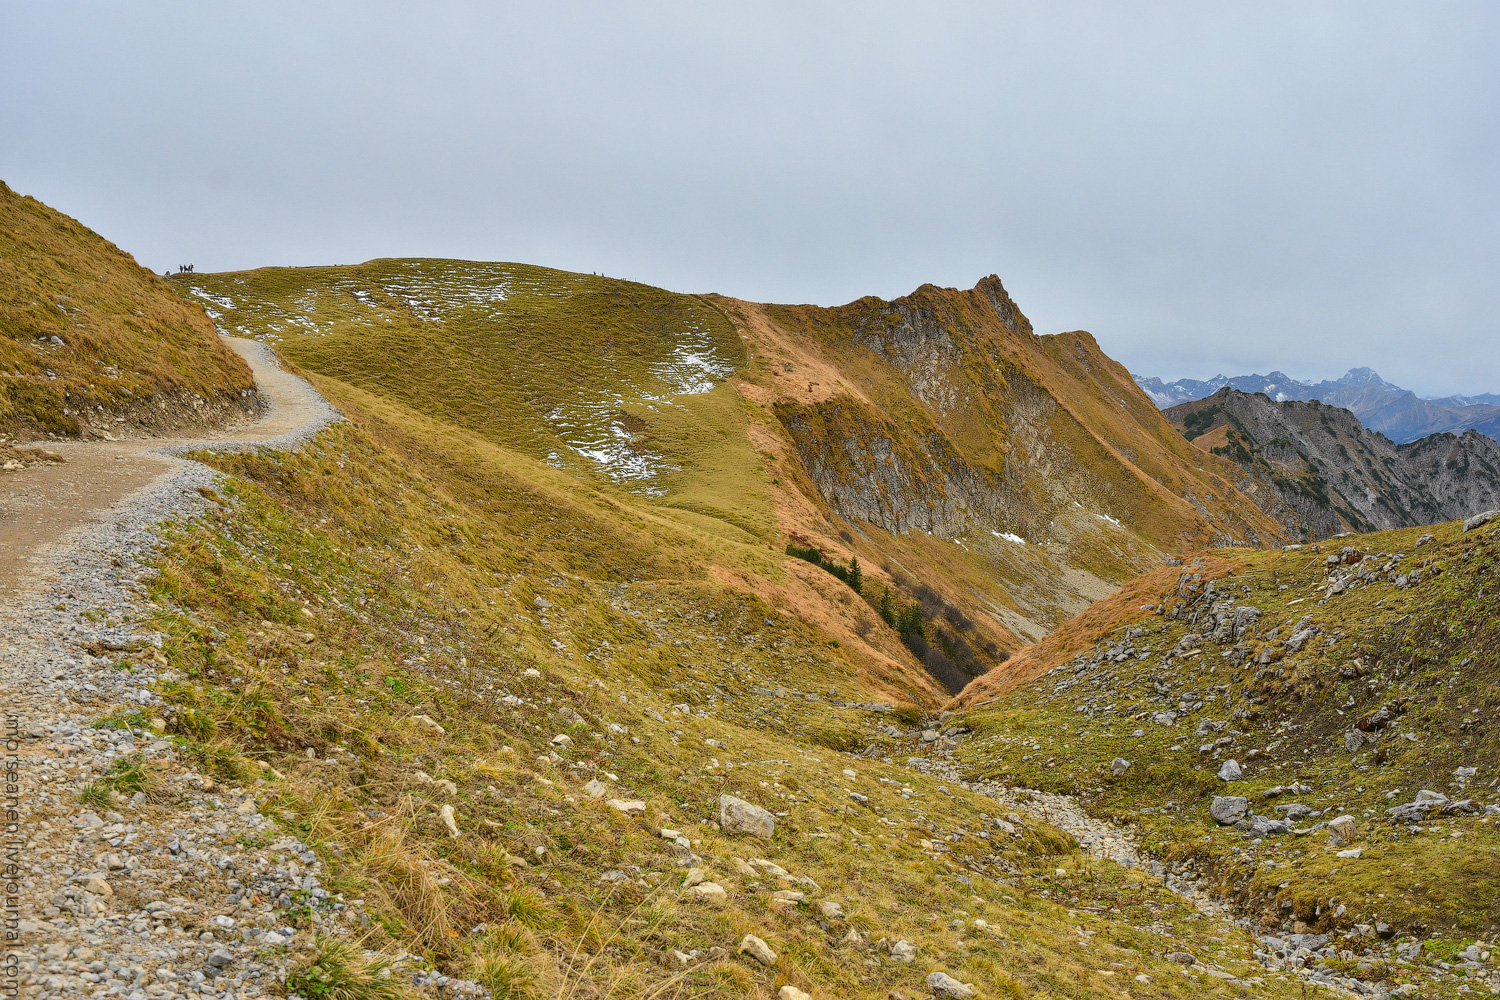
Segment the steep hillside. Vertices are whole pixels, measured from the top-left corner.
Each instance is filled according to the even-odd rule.
[[[1474,430],[1460,436],[1439,433],[1401,446],[1365,429],[1351,411],[1314,402],[1272,401],[1263,394],[1248,394],[1226,388],[1205,399],[1173,407],[1165,412],[1199,448],[1238,463],[1248,480],[1240,485],[1295,535],[1307,541],[1350,530],[1362,531],[1436,523],[1500,505],[1500,444]]]
[[[1105,356],[1085,332],[1039,337],[993,275],[971,290],[924,288],[898,300],[863,299],[843,307],[771,306],[715,298],[749,344],[752,361],[739,383],[744,397],[776,418],[765,446],[788,490],[777,505],[786,529],[804,532],[822,545],[877,565],[923,567],[942,561],[965,575],[979,613],[996,617],[1022,638],[1036,639],[1141,569],[1160,564],[1161,554],[1233,539],[1258,544],[1281,539],[1282,528],[1232,487],[1233,465],[1191,450],[1135,386],[1125,370]]]
[[[1131,600],[1095,612],[1035,664],[1045,675],[1003,693],[997,677],[985,677],[963,695],[972,734],[957,753],[969,774],[1077,795],[1094,811],[1131,824],[1169,866],[1216,884],[1259,924],[1284,932],[1332,934],[1342,957],[1328,964],[1376,977],[1397,971],[1395,945],[1409,963],[1468,962],[1459,952],[1474,940],[1492,939],[1500,925],[1500,714],[1500,637],[1495,631],[1500,549],[1496,521],[1476,518],[1467,532],[1461,523],[1385,532],[1277,552],[1226,550],[1132,584]],[[1450,990],[1466,976],[1463,965],[1447,975]]]
[[[0,433],[24,438],[38,435],[100,437],[163,433],[177,427],[211,424],[254,411],[253,381],[246,365],[221,342],[201,308],[183,302],[162,279],[142,268],[127,254],[72,219],[0,183],[0,399]]]
[[[376,261],[354,267],[283,269],[172,279],[228,332],[270,340],[301,367],[619,493],[619,504],[742,542],[755,541],[807,557],[787,562],[785,584],[723,567],[731,580],[815,623],[873,669],[952,692],[1161,557],[1160,550],[1234,539],[1278,538],[1279,527],[1221,477],[1234,466],[1200,454],[1185,443],[1086,335],[1037,338],[995,278],[971,292],[930,288],[891,304],[867,300],[836,310],[768,306],[670,293],[638,284],[519,265],[440,261]],[[850,589],[833,576],[858,560],[861,579]]]
[[[209,775],[230,802],[251,797],[285,835],[313,846],[326,896],[278,900],[277,922],[305,935],[327,907],[358,897],[378,916],[360,946],[483,983],[496,997],[773,996],[787,986],[821,997],[924,996],[937,972],[974,985],[980,996],[1112,997],[1126,981],[1135,997],[1238,996],[1248,976],[1266,997],[1298,996],[1296,980],[1253,963],[1246,931],[1202,916],[1147,874],[1094,857],[1027,807],[1006,806],[901,763],[922,744],[923,713],[891,696],[932,697],[909,677],[866,670],[851,648],[743,584],[791,586],[851,588],[820,569],[666,508],[628,504],[613,483],[588,481],[339,380],[314,376],[349,417],[300,454],[201,455],[227,475],[200,517],[171,530],[141,621],[168,634],[162,649],[110,654],[165,700],[158,709],[120,709],[104,725],[168,733],[181,760]],[[755,836],[729,824],[721,794],[764,807],[775,826]],[[348,973],[337,948],[303,954],[303,986]],[[1184,972],[1172,953],[1191,951],[1213,970]]]
[[[1159,407],[1166,409],[1182,403],[1204,399],[1227,387],[1251,394],[1264,393],[1274,401],[1313,400],[1352,411],[1367,429],[1380,433],[1400,444],[1438,433],[1460,434],[1471,429],[1500,440],[1500,398],[1494,394],[1466,397],[1420,398],[1413,392],[1387,382],[1369,368],[1355,368],[1338,379],[1313,383],[1295,379],[1277,370],[1268,375],[1218,376],[1210,380],[1183,379],[1168,383],[1158,378],[1135,376],[1136,382]]]

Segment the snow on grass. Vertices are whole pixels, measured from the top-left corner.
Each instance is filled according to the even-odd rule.
[[[995,531],[991,529],[990,533],[996,537],[1009,542],[1022,545],[1027,544],[1026,540],[1020,536],[1012,533]]]
[[[1095,512],[1095,516],[1101,519],[1111,523],[1117,526],[1121,526],[1121,522],[1118,520],[1106,514]]]
[[[225,295],[216,295],[201,287],[191,286],[189,290],[191,294],[222,309],[232,310],[236,308],[236,301]],[[210,311],[211,316],[217,315]]]

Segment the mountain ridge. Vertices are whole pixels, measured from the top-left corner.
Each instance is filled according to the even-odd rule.
[[[1249,394],[1226,386],[1207,398],[1178,405],[1163,411],[1196,447],[1236,462],[1247,476],[1240,486],[1301,540],[1317,539],[1346,531],[1369,531],[1434,524],[1500,506],[1500,444],[1472,428],[1459,436],[1445,431],[1401,444],[1363,426],[1353,411],[1315,401],[1273,401],[1264,393]]]
[[[1471,429],[1500,440],[1500,394],[1488,393],[1475,396],[1419,397],[1413,392],[1385,381],[1369,367],[1352,368],[1338,379],[1315,382],[1300,381],[1278,370],[1265,375],[1225,376],[1221,374],[1209,380],[1180,379],[1172,383],[1148,376],[1132,376],[1150,398],[1162,409],[1206,397],[1227,386],[1246,393],[1263,393],[1273,400],[1317,401],[1351,410],[1367,428],[1381,432],[1397,443],[1406,443],[1434,433],[1447,432],[1459,434]]]

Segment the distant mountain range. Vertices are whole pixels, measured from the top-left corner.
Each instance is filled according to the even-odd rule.
[[[1171,407],[1163,412],[1198,448],[1237,463],[1248,476],[1235,484],[1301,540],[1322,538],[1344,531],[1369,531],[1431,524],[1463,517],[1500,506],[1500,443],[1472,429],[1459,436],[1445,431],[1399,445],[1363,427],[1350,410],[1314,401],[1273,401],[1265,394],[1249,394],[1225,387],[1210,396]]]
[[[1276,370],[1267,375],[1219,376],[1209,380],[1183,379],[1167,383],[1158,378],[1132,375],[1139,387],[1162,409],[1207,397],[1225,387],[1248,393],[1263,393],[1276,402],[1315,400],[1352,411],[1366,428],[1384,434],[1396,443],[1406,443],[1431,434],[1445,432],[1460,434],[1470,428],[1500,440],[1500,394],[1422,398],[1411,391],[1387,382],[1369,368],[1354,368],[1338,379],[1304,383]]]

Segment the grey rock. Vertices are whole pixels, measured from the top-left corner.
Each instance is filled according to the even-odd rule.
[[[911,963],[917,955],[917,947],[903,939],[897,941],[890,946],[890,954],[893,959],[905,963]]]
[[[1466,519],[1463,524],[1463,531],[1466,532],[1479,528],[1489,523],[1500,515],[1500,510],[1491,510],[1474,515]]]
[[[731,836],[746,835],[766,840],[772,839],[775,826],[775,816],[763,808],[731,795],[721,795],[719,823],[723,832]]]
[[[1248,811],[1248,798],[1241,796],[1214,796],[1210,806],[1210,815],[1214,820],[1223,825],[1231,825],[1242,819]]]
[[[1222,765],[1217,774],[1218,778],[1223,781],[1229,782],[1238,781],[1243,778],[1243,772],[1238,762],[1233,759],[1227,759]]]
[[[771,966],[776,964],[779,955],[762,939],[755,935],[747,934],[742,939],[737,949],[738,953],[747,954],[764,965]]]
[[[1114,776],[1119,777],[1125,774],[1132,766],[1132,762],[1120,757],[1115,757],[1111,764],[1111,769]]]
[[[926,984],[934,996],[945,998],[970,998],[975,996],[975,990],[972,984],[965,984],[941,971],[934,971],[927,976]]]

